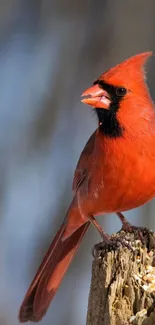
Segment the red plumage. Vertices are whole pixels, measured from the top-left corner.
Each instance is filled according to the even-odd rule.
[[[81,101],[95,107],[99,120],[99,124],[97,129],[89,139],[81,155],[76,169],[73,183],[74,197],[65,219],[62,225],[50,247],[27,293],[20,309],[19,318],[21,322],[30,321],[38,321],[44,316],[51,301],[54,296],[65,273],[80,244],[81,241],[90,223],[91,217],[103,213],[120,212],[134,208],[147,202],[155,196],[155,116],[154,107],[146,84],[143,66],[146,61],[153,53],[147,52],[132,57],[101,75],[96,81],[94,85],[85,91],[83,95],[90,95]]]

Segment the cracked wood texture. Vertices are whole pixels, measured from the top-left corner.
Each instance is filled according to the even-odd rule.
[[[143,244],[140,240],[136,239],[134,234],[125,234],[122,230],[114,236],[126,238],[131,243],[132,251],[125,247],[120,247],[116,249],[104,247],[99,250],[93,262],[92,271],[92,277],[89,297],[87,317],[87,325],[126,325],[130,324],[135,325],[155,325],[155,233],[144,231]]]

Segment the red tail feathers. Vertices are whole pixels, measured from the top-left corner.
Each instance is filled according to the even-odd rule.
[[[40,266],[38,271],[29,289],[21,306],[19,314],[19,318],[20,322],[24,322],[31,321],[36,322],[40,321],[45,314],[48,308],[50,303],[54,296],[75,254],[78,249],[82,239],[90,223],[88,222],[84,224],[69,237],[62,242],[62,238],[66,225],[63,223],[52,243]]]

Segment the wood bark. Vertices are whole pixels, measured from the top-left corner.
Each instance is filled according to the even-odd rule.
[[[89,297],[87,317],[86,325],[155,325],[155,235],[152,231],[146,232],[144,231],[143,241],[136,239],[134,234],[125,234],[122,230],[114,236],[125,239],[132,246],[133,251],[123,245],[115,249],[115,247],[102,247],[94,259],[92,269],[92,277]]]

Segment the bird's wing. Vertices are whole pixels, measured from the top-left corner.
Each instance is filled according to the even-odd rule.
[[[92,156],[95,144],[96,132],[96,130],[91,136],[85,146],[83,151],[82,152],[78,162],[77,165],[74,175],[72,190],[76,192],[85,179],[87,179],[89,170],[90,168]]]

